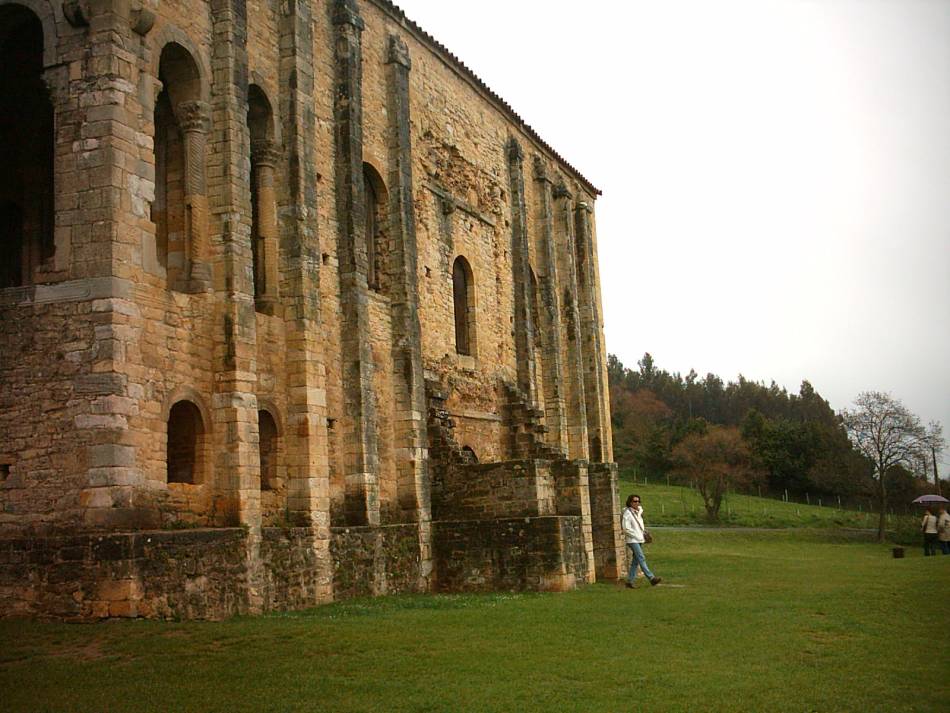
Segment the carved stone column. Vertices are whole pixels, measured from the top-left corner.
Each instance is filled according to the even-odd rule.
[[[548,432],[548,443],[566,454],[568,449],[566,407],[564,394],[563,331],[561,320],[561,301],[558,287],[559,281],[556,246],[554,233],[553,184],[545,163],[538,155],[534,158],[534,175],[538,190],[539,224],[541,229],[540,242],[540,271],[538,277],[541,306],[539,313],[541,324],[537,327],[542,349],[545,422]]]
[[[279,149],[274,141],[266,140],[252,143],[251,158],[256,184],[256,210],[258,218],[257,234],[252,236],[257,263],[255,291],[257,305],[260,310],[269,314],[273,314],[279,295],[279,277],[276,202],[274,174],[280,155]]]
[[[207,135],[210,128],[210,107],[206,102],[194,100],[180,103],[175,110],[184,140],[185,168],[185,226],[189,266],[186,290],[196,292],[203,291],[211,287],[211,274],[209,261],[208,230],[208,200],[205,162]]]

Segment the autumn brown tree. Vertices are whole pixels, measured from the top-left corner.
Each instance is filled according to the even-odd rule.
[[[738,489],[753,483],[763,475],[754,465],[752,456],[738,429],[734,427],[710,426],[702,433],[694,433],[687,436],[673,450],[674,472],[692,480],[703,499],[708,519],[717,523],[723,498],[728,489]]]

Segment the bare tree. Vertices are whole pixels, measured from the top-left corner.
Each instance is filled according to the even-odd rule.
[[[916,415],[910,412],[900,401],[885,393],[877,392],[862,392],[855,400],[853,409],[845,410],[842,415],[850,438],[856,449],[873,463],[873,477],[878,480],[880,513],[877,541],[884,542],[887,500],[885,475],[892,466],[901,465],[914,472],[920,463],[921,455],[927,448],[926,440],[927,432]]]
[[[946,441],[943,435],[942,426],[938,421],[931,421],[928,425],[925,436],[925,447],[929,449],[930,463],[932,470],[936,495],[941,495],[941,489],[937,463],[937,455],[942,452],[946,445]]]

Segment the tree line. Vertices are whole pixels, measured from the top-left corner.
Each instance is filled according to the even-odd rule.
[[[740,377],[728,382],[711,372],[701,377],[692,369],[686,376],[659,368],[647,352],[634,369],[626,368],[614,354],[607,357],[615,461],[641,476],[696,486],[702,495],[710,519],[716,520],[725,490],[765,490],[773,494],[792,497],[839,497],[846,500],[873,497],[884,512],[889,494],[891,503],[909,503],[916,495],[940,488],[926,479],[943,444],[939,423],[923,428],[919,420],[886,394],[861,394],[853,410],[838,415],[806,379],[795,395],[773,382],[768,385]],[[874,448],[864,448],[855,428],[862,422],[855,414],[866,414],[870,395],[889,401],[910,419],[903,422],[906,448],[886,462],[874,456]]]

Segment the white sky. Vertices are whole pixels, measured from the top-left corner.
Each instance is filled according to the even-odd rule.
[[[794,392],[805,378],[840,411],[862,390],[890,391],[925,421],[937,419],[950,430],[950,0],[587,0],[482,0],[470,3],[441,0],[396,0],[405,13],[461,59],[552,146],[605,193],[596,204],[607,348],[632,369],[646,350],[666,370],[774,381]]]

